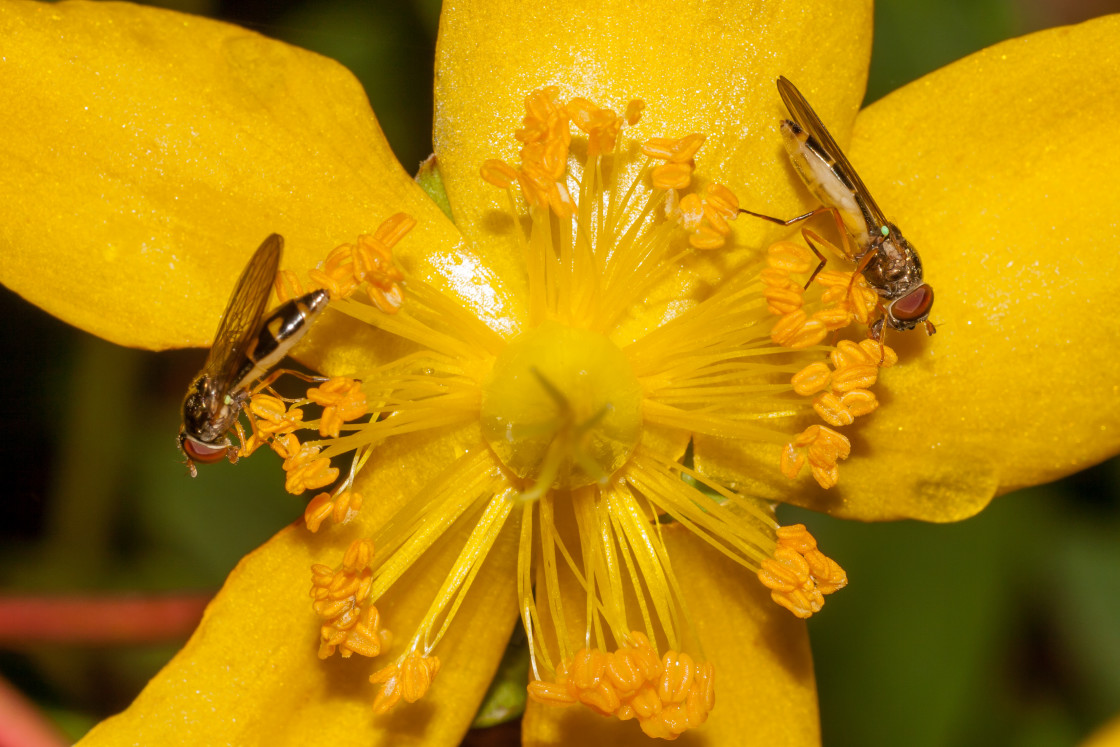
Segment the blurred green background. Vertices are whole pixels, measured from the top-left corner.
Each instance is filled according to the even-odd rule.
[[[854,583],[810,623],[820,694],[825,745],[1009,745],[1027,747],[1075,744],[1120,709],[1120,463],[1115,460],[1055,484],[1004,497],[973,520],[954,525],[863,525],[785,510],[786,523],[805,518],[830,554],[844,564]],[[205,357],[203,350],[158,354],[122,349],[70,328],[0,288],[0,345],[10,353],[0,373],[0,422],[8,440],[0,453],[8,486],[0,503],[0,593],[106,590],[215,590],[238,559],[300,513],[304,502],[282,491],[282,474],[268,455],[189,480],[175,447],[181,396]],[[406,169],[415,167],[431,150],[431,81],[439,1],[182,0],[155,4],[229,20],[340,60],[362,80],[390,142]],[[1119,10],[1120,3],[1049,0],[886,0],[878,3],[868,102],[948,62],[1002,39]],[[122,709],[178,646],[122,648],[36,646],[0,649],[0,675],[28,694],[74,738],[103,716]]]

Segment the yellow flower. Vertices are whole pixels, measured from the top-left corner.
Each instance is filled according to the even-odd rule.
[[[486,2],[444,9],[437,63],[436,152],[454,223],[394,163],[356,83],[334,63],[222,24],[124,5],[0,5],[2,102],[8,106],[0,146],[5,199],[0,280],[56,315],[118,342],[154,347],[205,343],[246,254],[273,230],[287,237],[286,267],[303,271],[401,212],[417,222],[392,248],[404,295],[389,273],[370,304],[342,300],[310,333],[301,355],[326,372],[360,378],[372,410],[399,415],[352,427],[356,391],[336,382],[311,395],[333,412],[316,425],[360,447],[365,466],[350,491],[311,504],[318,533],[290,527],[240,564],[188,645],[126,712],[92,732],[89,743],[455,742],[469,723],[520,610],[533,629],[542,701],[573,697],[569,684],[608,661],[660,669],[655,708],[687,703],[686,720],[706,710],[713,668],[718,704],[697,734],[710,741],[816,742],[815,696],[804,626],[776,607],[752,573],[786,541],[754,498],[784,500],[855,518],[953,520],[972,515],[997,493],[1060,476],[1118,450],[1116,379],[1116,233],[1112,195],[1120,153],[1110,128],[1117,95],[1116,18],[1002,44],[917,82],[856,117],[870,40],[869,9],[787,4],[776,10],[725,5],[653,10]],[[783,443],[827,453],[815,477],[826,484],[844,447],[796,435],[791,422],[762,429],[757,416],[811,409],[781,388],[746,390],[743,350],[760,339],[760,367],[774,354],[758,281],[771,226],[739,219],[725,235],[718,222],[722,191],[686,188],[722,184],[745,206],[783,217],[804,211],[805,199],[778,146],[776,76],[797,80],[882,204],[920,250],[937,293],[937,338],[897,335],[900,363],[877,374],[886,404],[861,420],[836,488],[779,474]],[[532,703],[524,720],[527,741],[573,741],[605,726],[589,714]],[[608,207],[650,208],[638,233],[610,232]],[[592,707],[623,716],[612,688],[577,687]],[[626,704],[652,734],[675,730],[643,716],[645,680]],[[572,237],[555,262],[534,243],[552,231]],[[535,214],[480,178],[481,167],[492,183],[514,178]],[[695,363],[700,345],[729,357],[732,374]],[[295,466],[304,446],[288,431],[272,441]],[[566,142],[551,109],[589,127]],[[691,439],[698,491],[677,465]],[[263,400],[259,407],[283,431],[296,422]],[[614,202],[610,184],[639,190],[633,202]],[[571,373],[584,366],[597,386],[583,393]],[[598,262],[631,283],[576,268]],[[665,162],[644,173],[641,149]],[[561,361],[558,340],[584,357]],[[371,669],[350,655],[382,656]],[[788,244],[769,253],[775,270]],[[409,433],[410,412],[426,430]],[[648,596],[629,595],[635,577]],[[585,629],[595,650],[579,651]]]

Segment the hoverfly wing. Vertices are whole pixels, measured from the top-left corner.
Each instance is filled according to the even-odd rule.
[[[797,88],[786,77],[780,76],[777,82],[780,95],[787,109],[794,120],[817,144],[825,157],[831,160],[834,172],[849,186],[867,224],[868,233],[872,236],[877,235],[888,222],[858,174],[815,112]]]
[[[238,379],[246,361],[246,350],[257,332],[280,264],[283,246],[283,237],[274,233],[267,237],[252,256],[239,278],[222,317],[202,374],[209,377],[216,392],[225,392]]]

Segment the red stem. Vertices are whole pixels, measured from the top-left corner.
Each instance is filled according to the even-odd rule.
[[[44,718],[31,702],[4,680],[0,678],[0,745],[16,747],[63,747],[70,744],[70,740],[60,733],[54,725]]]
[[[19,644],[49,642],[75,644],[128,644],[157,642],[185,638],[194,630],[212,594],[184,594],[155,597],[136,596],[84,597],[0,597],[0,646]]]

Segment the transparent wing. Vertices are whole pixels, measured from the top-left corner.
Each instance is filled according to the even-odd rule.
[[[799,90],[784,76],[779,78],[777,83],[780,95],[791,116],[817,143],[825,155],[833,161],[834,169],[842,173],[847,183],[851,185],[856,200],[872,225],[867,226],[873,236],[888,222],[855,170],[814,111]]]
[[[274,279],[279,268],[284,240],[279,234],[270,234],[253,254],[238,280],[223,315],[202,373],[210,377],[217,392],[225,392],[232,383],[244,362],[246,348],[257,331],[269,297]]]

